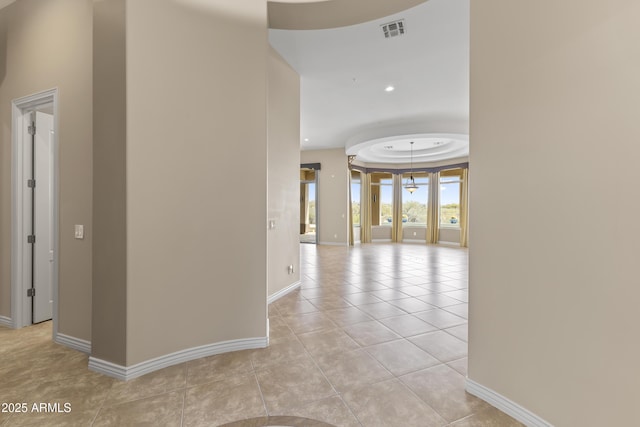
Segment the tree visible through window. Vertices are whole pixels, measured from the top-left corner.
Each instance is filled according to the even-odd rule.
[[[393,219],[393,179],[391,173],[373,173],[371,176],[371,187],[372,199],[371,203],[372,217],[372,225],[391,226]]]
[[[414,172],[413,176],[418,189],[411,193],[403,189],[402,196],[403,203],[402,206],[402,217],[403,225],[410,226],[426,226],[427,222],[427,212],[429,188],[429,180],[428,173]],[[403,184],[409,178],[409,174],[403,174]]]
[[[360,172],[355,170],[351,172],[351,191],[352,221],[354,227],[359,227],[361,222],[361,176]]]
[[[445,171],[441,172],[440,183],[440,222],[441,226],[450,227],[459,227],[460,215],[461,180],[462,171],[457,169],[455,170]]]

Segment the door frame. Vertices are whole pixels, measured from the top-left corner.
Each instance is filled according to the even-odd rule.
[[[314,190],[315,204],[314,212],[316,224],[315,243],[312,243],[316,245],[320,244],[319,237],[319,199],[318,201],[319,193],[319,177],[320,169],[319,164],[301,164],[300,169],[309,169],[314,170],[314,180],[300,180],[300,184],[308,184],[313,183],[315,188]]]
[[[52,221],[53,225],[52,234],[54,252],[52,286],[53,310],[53,339],[55,340],[58,330],[58,287],[59,265],[59,170],[58,115],[58,88],[48,90],[12,100],[12,210],[11,223],[12,227],[11,246],[11,310],[12,326],[16,329],[31,325],[31,300],[26,296],[27,290],[31,285],[24,282],[28,276],[25,269],[30,268],[29,259],[30,250],[25,238],[27,232],[26,228],[32,214],[24,210],[24,199],[28,197],[24,164],[25,149],[24,120],[29,111],[36,109],[40,106],[53,104],[53,123],[54,130],[52,143],[53,167],[53,197],[51,201],[53,216]]]

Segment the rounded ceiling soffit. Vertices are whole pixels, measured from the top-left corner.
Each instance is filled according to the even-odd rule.
[[[346,150],[346,155],[355,155],[358,162],[400,164],[409,163],[411,159],[411,150],[413,146],[413,163],[423,163],[438,162],[451,159],[469,156],[469,135],[448,133],[422,133],[381,138],[365,141],[349,146]]]
[[[367,22],[398,13],[427,1],[423,0],[330,0],[326,1],[302,2],[268,1],[268,20],[269,28],[288,30],[316,30],[343,27]]]

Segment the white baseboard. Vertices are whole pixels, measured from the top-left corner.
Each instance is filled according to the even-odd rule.
[[[371,243],[391,243],[392,241],[392,239],[373,239],[372,238]]]
[[[401,243],[420,244],[425,244],[426,246],[426,239],[403,239]]]
[[[458,242],[440,241],[438,241],[438,244],[443,245],[449,246],[460,247],[460,243]]]
[[[319,245],[336,246],[348,246],[348,243],[344,242],[319,242]]]
[[[522,423],[529,427],[553,427],[553,425],[514,402],[492,390],[468,378],[466,380],[466,390],[471,394],[483,400]]]
[[[297,281],[286,287],[276,292],[270,296],[269,296],[267,301],[269,305],[270,304],[286,295],[291,292],[297,289],[301,286],[301,281]]]
[[[8,317],[4,316],[0,316],[0,325],[3,326],[10,328],[14,328],[14,324],[12,319]]]
[[[254,338],[234,340],[211,344],[183,350],[159,357],[130,366],[124,366],[92,357],[89,358],[89,369],[96,372],[118,379],[126,381],[164,368],[196,359],[213,355],[235,351],[260,348],[266,348],[268,345],[268,337],[260,337]]]
[[[55,337],[54,342],[68,347],[79,351],[87,354],[91,354],[91,342],[85,340],[70,336],[58,333]]]

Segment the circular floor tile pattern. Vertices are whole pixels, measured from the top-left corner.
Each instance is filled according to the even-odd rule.
[[[323,422],[311,419],[291,416],[270,416],[268,417],[261,417],[231,422],[219,427],[336,427],[336,426]]]

